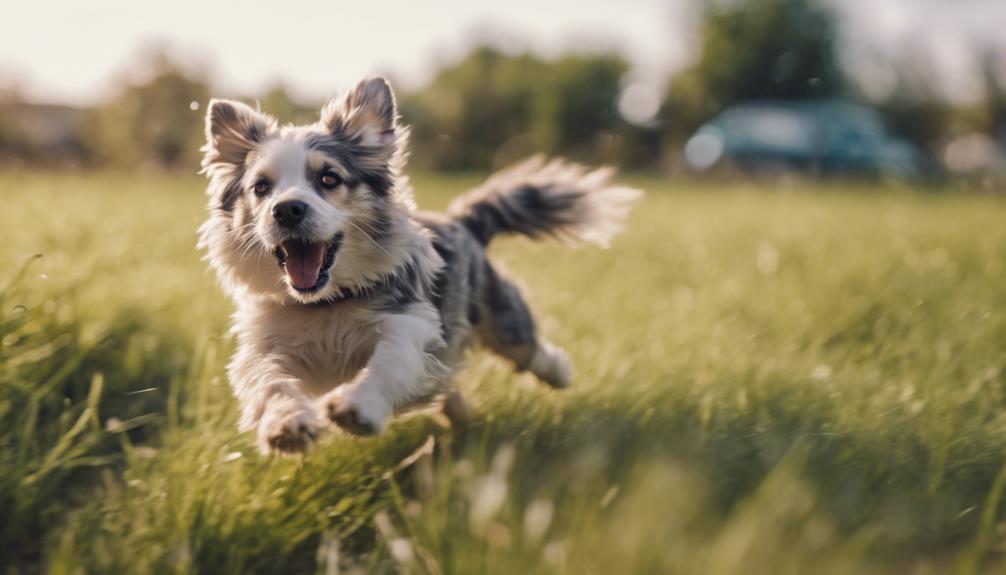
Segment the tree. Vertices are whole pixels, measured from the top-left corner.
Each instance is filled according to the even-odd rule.
[[[626,127],[614,110],[620,81],[628,66],[619,56],[611,55],[568,56],[551,63],[529,54],[510,56],[489,47],[477,47],[458,63],[442,70],[431,83],[417,93],[403,98],[401,108],[406,121],[413,125],[414,155],[418,162],[438,169],[463,169],[497,167],[536,152],[558,152],[594,161],[605,160],[605,135],[617,134]]]
[[[955,122],[962,117],[940,92],[938,78],[932,63],[919,46],[891,57],[894,87],[887,99],[874,103],[892,131],[924,150],[931,151],[937,142],[952,133]]]
[[[107,163],[130,166],[145,163],[171,168],[198,169],[200,153],[199,149],[204,140],[202,107],[209,99],[210,88],[202,78],[190,76],[162,51],[156,51],[147,58],[143,68],[149,71],[149,78],[142,82],[126,85],[115,98],[95,111],[88,130],[98,143],[100,158]]]
[[[615,103],[620,91],[620,80],[629,68],[621,57],[613,55],[593,56],[567,56],[552,64],[552,81],[546,96],[554,99],[554,147],[571,154],[589,156],[596,152],[596,138],[617,131],[622,127],[622,122],[617,113]]]
[[[982,67],[985,89],[982,105],[985,117],[985,131],[1001,142],[1006,144],[1006,80],[1001,76],[997,65],[999,61],[998,54],[990,50],[982,56]]]
[[[509,57],[489,47],[481,47],[472,51],[460,62],[439,72],[429,85],[417,93],[403,99],[402,112],[407,122],[413,125],[414,154],[418,160],[436,168],[453,169],[490,166],[497,148],[516,138],[527,135],[535,115],[536,97],[535,83],[545,77],[546,64],[531,55]]]
[[[836,19],[834,14],[815,0],[750,0],[745,2],[710,3],[702,27],[698,60],[686,71],[672,80],[665,108],[665,122],[682,135],[688,135],[703,122],[730,105],[753,99],[801,100],[830,97],[843,93],[846,83],[836,51]]]
[[[282,123],[307,124],[317,121],[319,117],[320,103],[306,104],[295,99],[289,93],[283,85],[276,85],[266,91],[260,100],[262,110],[275,117]]]

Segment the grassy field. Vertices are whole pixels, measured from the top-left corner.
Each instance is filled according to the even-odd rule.
[[[29,174],[1,174],[0,266],[0,572],[106,573],[403,572],[428,573],[973,573],[1006,570],[1006,202],[996,198],[795,185],[782,190],[731,185],[694,187],[640,179],[648,195],[611,251],[578,250],[506,239],[493,246],[494,255],[521,279],[549,337],[569,350],[578,369],[573,389],[553,393],[485,354],[474,353],[460,383],[478,407],[477,419],[465,434],[453,433],[430,415],[409,416],[374,441],[335,436],[303,459],[263,459],[234,427],[236,411],[222,370],[234,343],[225,335],[230,307],[193,248],[204,201],[200,179],[119,174]],[[423,207],[440,208],[472,179],[423,177],[415,180]]]

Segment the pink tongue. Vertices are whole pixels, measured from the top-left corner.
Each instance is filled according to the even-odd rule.
[[[286,255],[285,269],[291,284],[295,289],[306,290],[315,286],[318,281],[325,254],[325,245],[321,243],[310,244],[294,241],[284,243]]]

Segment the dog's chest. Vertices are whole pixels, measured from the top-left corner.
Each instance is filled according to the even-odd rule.
[[[380,333],[380,316],[358,306],[345,305],[328,308],[283,308],[272,311],[256,319],[256,329],[272,353],[276,353],[310,391],[320,394],[351,380],[364,368],[372,355]]]

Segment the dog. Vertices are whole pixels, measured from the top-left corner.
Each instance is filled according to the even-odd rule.
[[[208,181],[208,218],[200,228],[198,245],[236,306],[232,327],[238,346],[228,366],[229,381],[241,408],[239,429],[256,431],[261,452],[292,454],[306,451],[332,423],[357,437],[379,434],[394,414],[444,399],[443,410],[454,421],[462,420],[466,405],[451,384],[467,349],[477,342],[556,389],[568,386],[572,369],[565,353],[540,335],[521,291],[487,259],[486,246],[502,233],[607,245],[641,192],[610,183],[611,169],[590,169],[565,161],[534,158],[490,177],[484,184],[455,200],[445,214],[417,213],[405,168],[409,129],[400,123],[394,93],[384,78],[370,78],[323,106],[318,123],[304,126],[279,126],[275,119],[238,101],[212,100],[207,110],[202,166]]]

